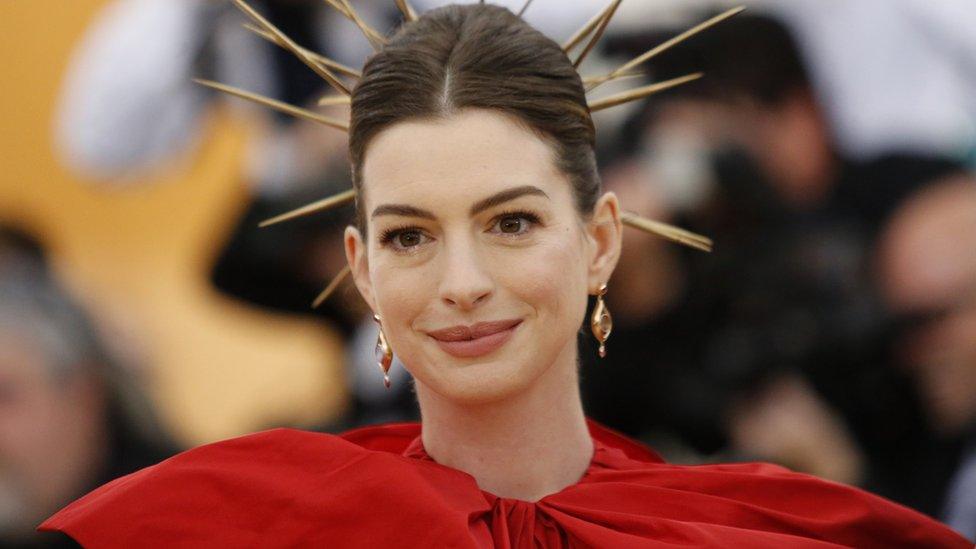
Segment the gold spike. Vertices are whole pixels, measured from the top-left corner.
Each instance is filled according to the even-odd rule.
[[[347,265],[337,273],[326,287],[315,299],[312,304],[312,308],[318,308],[338,287],[345,278],[349,275],[351,270],[349,266]]]
[[[407,22],[411,22],[417,20],[417,15],[415,11],[412,7],[407,0],[395,0],[396,5],[402,14],[404,18]]]
[[[317,103],[318,106],[350,105],[351,99],[349,96],[339,95],[327,95],[320,98]]]
[[[371,34],[372,38],[371,42],[375,49],[380,49],[386,42],[386,38],[380,33],[368,25],[364,20],[360,18],[358,14],[353,7],[349,0],[340,0],[345,7],[350,18],[367,36],[368,39]]]
[[[637,229],[660,236],[669,240],[706,252],[711,252],[713,247],[713,241],[708,238],[674,226],[661,222],[648,219],[640,216],[632,212],[622,212],[621,216],[621,220],[624,224]]]
[[[354,23],[360,30],[370,43],[374,50],[379,50],[386,41],[384,37],[379,32],[372,28],[361,19],[348,1],[349,0],[325,0],[325,2],[338,11],[345,17]]]
[[[529,8],[533,1],[534,0],[525,0],[525,1],[521,9],[520,9],[517,14],[519,18],[523,17],[525,12]]]
[[[590,38],[583,50],[579,55],[574,63],[574,67],[578,67],[589,53],[602,37],[605,31],[622,0],[614,0],[608,8],[596,29]]]
[[[330,71],[308,56],[302,51],[305,49],[299,46],[252,8],[243,0],[233,0],[236,5],[246,14],[261,27],[273,35],[280,44],[294,54],[304,63],[308,66],[318,75],[339,91],[347,95],[351,95],[349,89]]]
[[[264,105],[281,112],[339,129],[348,132],[348,124],[338,119],[329,117],[270,98],[241,89],[216,82],[202,79],[193,79],[199,84],[260,104]]]
[[[649,76],[648,74],[643,72],[637,71],[622,73],[615,78],[615,80],[621,80],[637,78],[644,78]],[[584,77],[582,81],[583,81],[584,85],[587,85],[598,80],[603,78],[605,75],[601,75],[595,76]]]
[[[344,5],[340,1],[336,0],[325,0],[325,2],[338,11],[342,15],[347,18],[351,20],[351,16]]]
[[[670,39],[639,56],[624,64],[602,78],[596,80],[585,90],[588,92],[603,83],[613,79],[623,72],[628,71],[652,58],[683,41],[747,9],[743,5],[726,11]]]
[[[680,85],[690,81],[696,80],[702,77],[704,73],[695,73],[649,85],[640,87],[617,94],[589,103],[590,111],[594,112],[646,97],[654,94]]]
[[[272,225],[307,215],[316,213],[341,205],[354,199],[355,197],[355,189],[350,189],[301,207],[268,219],[259,223],[259,227],[263,228]]]
[[[339,73],[356,78],[361,78],[361,72],[342,64],[322,55],[302,47],[303,53],[326,67]],[[265,39],[286,49],[288,48],[272,34],[260,28],[245,22],[244,27]]]
[[[563,51],[567,53],[570,51],[584,39],[591,34],[596,27],[603,19],[605,14],[611,9],[616,1],[612,0],[607,6],[594,16],[566,41],[562,46]]]

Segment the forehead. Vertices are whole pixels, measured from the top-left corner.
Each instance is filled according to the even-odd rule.
[[[557,196],[570,195],[567,178],[556,168],[551,146],[534,133],[501,112],[479,109],[469,109],[442,119],[406,121],[387,128],[372,140],[363,162],[363,184],[367,209],[384,202],[422,199],[463,200],[474,201],[501,189],[522,185],[533,185],[541,188],[555,200]]]

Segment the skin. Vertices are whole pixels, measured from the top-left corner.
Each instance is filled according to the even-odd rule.
[[[64,380],[52,379],[43,354],[28,335],[0,328],[0,540],[26,542],[36,536],[34,529],[45,517],[49,516],[85,489],[103,461],[105,444],[103,394],[94,380],[81,373]]]
[[[824,200],[836,175],[836,165],[827,124],[814,98],[809,91],[797,89],[787,95],[777,104],[763,105],[747,100],[733,104],[728,110],[729,133],[751,153],[782,198],[794,207],[803,208],[817,205]]]
[[[736,403],[728,417],[729,431],[732,443],[738,452],[783,464],[794,470],[842,483],[856,485],[863,480],[864,458],[841,418],[804,379],[795,375],[785,375],[770,382],[758,392]]]
[[[618,203],[614,193],[604,193],[587,219],[576,210],[569,179],[555,167],[551,146],[509,116],[492,111],[471,108],[441,119],[401,122],[381,132],[371,141],[362,169],[367,238],[352,226],[345,230],[346,253],[356,285],[371,309],[378,315],[391,346],[414,377],[423,423],[422,439],[428,453],[439,463],[470,473],[481,488],[502,497],[534,501],[579,481],[592,458],[593,446],[586,427],[578,389],[576,335],[584,319],[588,294],[594,294],[610,277],[620,255],[621,227]],[[459,358],[444,352],[428,332],[453,326],[516,318],[522,321],[504,345],[480,357]],[[517,188],[534,190],[471,215],[472,207],[487,198]],[[408,214],[372,215],[385,205],[402,205],[427,211],[429,217]],[[388,230],[400,231],[391,242],[380,242]]]
[[[904,363],[917,380],[933,425],[938,431],[951,435],[964,432],[976,422],[976,181],[965,175],[935,183],[915,196],[896,213],[884,234],[879,257],[882,290],[888,307],[896,314],[916,314],[942,310],[941,316],[915,326],[899,340],[897,350]]]

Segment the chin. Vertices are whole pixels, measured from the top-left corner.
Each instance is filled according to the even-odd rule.
[[[538,376],[529,371],[531,365],[513,361],[486,361],[478,363],[461,365],[443,363],[437,367],[439,371],[430,376],[429,382],[424,384],[443,398],[461,405],[484,405],[506,400],[527,390]]]

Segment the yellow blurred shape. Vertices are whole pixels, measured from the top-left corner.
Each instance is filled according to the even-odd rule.
[[[346,398],[342,367],[342,342],[336,334],[307,319],[270,314],[221,296],[208,283],[208,273],[218,252],[250,198],[240,170],[251,127],[226,112],[214,112],[206,123],[204,144],[132,188],[97,187],[64,170],[53,153],[54,105],[71,51],[103,1],[83,0],[33,0],[0,2],[0,47],[5,54],[4,69],[0,74],[3,97],[0,108],[4,129],[0,136],[0,221],[29,229],[51,246],[52,260],[65,283],[101,315],[113,319],[115,338],[143,345],[149,366],[142,379],[166,426],[185,444],[198,444],[280,424],[312,424],[328,420],[342,411]]]

